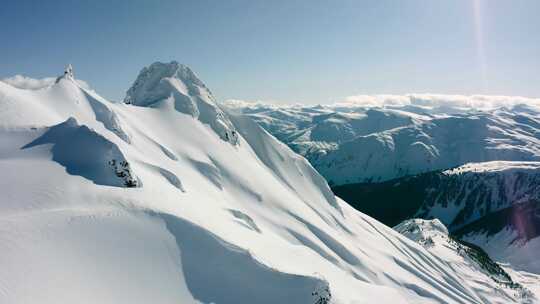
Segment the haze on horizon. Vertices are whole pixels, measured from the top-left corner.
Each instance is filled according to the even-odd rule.
[[[538,38],[540,2],[533,0],[507,1],[499,0],[411,1],[222,1],[160,1],[159,5],[154,2],[138,0],[134,1],[57,1],[53,2],[23,1],[4,2],[0,15],[1,38],[0,59],[0,79],[18,74],[36,78],[55,76],[67,62],[75,66],[77,77],[84,80],[107,98],[120,101],[142,67],[154,62],[175,60],[188,65],[206,82],[218,99],[271,100],[282,103],[328,103],[350,95],[422,93],[540,96],[540,59],[540,42]]]

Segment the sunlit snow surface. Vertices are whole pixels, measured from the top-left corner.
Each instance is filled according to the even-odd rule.
[[[211,122],[177,111],[169,98],[156,107],[111,103],[66,77],[51,86],[37,90],[22,90],[0,82],[0,303],[7,303],[316,303],[311,292],[329,283],[333,303],[506,303],[521,300],[501,291],[486,278],[483,284],[468,281],[476,269],[451,266],[445,256],[436,255],[377,221],[356,211],[332,194],[324,179],[302,158],[244,116],[214,117],[231,123],[225,130],[238,130],[237,142],[230,142]],[[108,161],[118,158],[128,162],[130,171],[141,183],[136,188],[110,182],[118,177],[113,167],[107,172]],[[47,133],[63,124],[85,129],[74,140],[45,140]],[[103,163],[99,171],[89,173],[83,168],[86,160],[88,164]],[[70,157],[68,162],[56,157],[57,152]],[[80,154],[75,171],[71,159]],[[176,88],[190,87],[190,83],[176,84]],[[93,145],[97,137],[102,144]]]

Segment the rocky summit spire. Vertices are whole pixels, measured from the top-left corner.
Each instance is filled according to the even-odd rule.
[[[57,77],[56,82],[57,83],[62,79],[68,79],[72,80],[76,79],[74,77],[73,68],[71,64],[68,64],[65,69],[63,75]]]
[[[67,78],[74,79],[73,68],[71,64],[68,64],[65,69],[64,74],[65,77]]]

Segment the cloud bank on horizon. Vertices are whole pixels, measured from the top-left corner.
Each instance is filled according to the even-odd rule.
[[[460,108],[467,109],[488,110],[505,107],[510,108],[519,105],[524,105],[540,107],[540,98],[533,98],[518,96],[477,95],[466,95],[426,94],[416,94],[397,95],[356,95],[347,97],[342,101],[335,103],[337,105],[349,105],[374,107],[397,106],[412,106],[442,108]]]
[[[399,107],[412,106],[430,108],[446,109],[444,108],[475,110],[491,110],[504,107],[511,108],[516,106],[523,105],[540,108],[540,98],[534,98],[518,96],[476,95],[462,95],[430,94],[432,93],[420,94],[413,93],[401,95],[387,95],[383,94],[377,95],[352,95],[335,102],[321,105],[328,107]],[[264,106],[287,107],[304,106],[307,105],[298,103],[286,105],[278,105],[271,102],[261,101],[227,100],[224,103],[231,108],[238,108],[254,106]]]

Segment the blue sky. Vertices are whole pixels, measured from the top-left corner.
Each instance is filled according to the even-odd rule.
[[[514,95],[540,97],[540,0],[478,0],[312,1],[235,1],[138,1],[29,1],[2,1],[0,13],[0,78],[21,74],[36,78],[59,74],[66,63],[73,63],[77,77],[86,81],[103,96],[120,100],[142,67],[156,61],[176,60],[191,66],[219,99],[272,100],[279,102],[323,103],[339,100],[347,95],[422,93]]]

